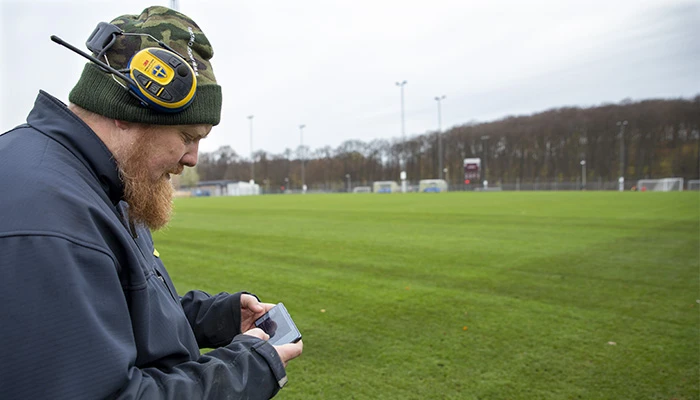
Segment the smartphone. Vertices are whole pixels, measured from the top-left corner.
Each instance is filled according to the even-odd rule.
[[[273,345],[280,345],[299,342],[302,336],[292,319],[283,303],[279,303],[272,308],[255,322],[255,326],[260,328],[270,336],[268,342]]]

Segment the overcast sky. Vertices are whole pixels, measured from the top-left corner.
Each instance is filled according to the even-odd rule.
[[[528,1],[408,0],[247,0],[179,0],[179,10],[195,19],[214,46],[213,68],[224,92],[222,122],[200,146],[200,151],[212,151],[223,145],[230,145],[241,155],[248,158],[251,147],[248,115],[253,115],[253,148],[278,154],[300,146],[299,124],[305,124],[303,144],[313,150],[326,146],[336,147],[346,140],[401,139],[401,95],[396,82],[405,80],[405,129],[407,137],[438,129],[437,96],[447,96],[442,102],[442,128],[477,121],[482,122],[564,106],[591,106],[631,99],[692,97],[700,93],[700,0],[532,0]],[[97,23],[124,14],[137,14],[151,4],[170,6],[170,1],[32,0],[0,0],[0,131],[4,131],[24,121],[40,88],[67,102],[68,93],[78,78],[85,59],[50,41],[53,33],[81,48]]]

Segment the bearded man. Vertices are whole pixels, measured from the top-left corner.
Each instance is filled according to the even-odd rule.
[[[95,57],[117,71],[89,62],[69,97],[69,106],[41,91],[26,123],[0,136],[0,337],[0,397],[16,399],[96,399],[100,398],[157,399],[266,399],[274,396],[287,381],[285,364],[302,353],[302,342],[272,347],[265,332],[255,327],[253,322],[273,306],[246,292],[212,295],[197,290],[179,296],[153,245],[150,231],[164,227],[170,218],[173,192],[169,176],[197,163],[198,144],[220,120],[221,92],[211,67],[212,47],[203,32],[189,17],[164,7],[150,7],[138,15],[125,15],[99,26],[87,42]],[[185,85],[170,94],[156,77],[143,83],[156,96],[168,100],[184,87],[185,100],[169,109],[171,103],[155,101],[144,92],[140,94],[119,70],[131,68],[132,57],[146,48],[167,48],[169,71],[192,83],[191,89]],[[214,349],[200,355],[200,348]]]

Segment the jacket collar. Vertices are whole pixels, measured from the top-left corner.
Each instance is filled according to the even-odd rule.
[[[33,109],[27,117],[28,124],[59,143],[74,155],[94,176],[113,204],[117,205],[123,196],[123,186],[119,177],[117,165],[111,152],[91,128],[76,115],[68,109],[64,103],[45,92],[40,90]]]

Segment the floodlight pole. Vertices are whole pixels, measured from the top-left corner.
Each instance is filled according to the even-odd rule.
[[[345,176],[347,180],[347,192],[350,193],[351,189],[351,183],[350,178],[351,180],[351,176],[350,174],[346,174]]]
[[[408,81],[404,80],[400,82],[396,82],[395,84],[400,87],[401,99],[401,123],[402,145],[402,149],[400,157],[400,166],[401,172],[405,172],[405,153],[403,149],[406,145],[405,128],[405,122],[404,99],[404,87]],[[406,181],[402,177],[402,192],[406,193]],[[402,176],[406,175],[404,173]]]
[[[249,119],[250,140],[250,144],[251,166],[251,181],[254,182],[255,180],[255,171],[254,173],[255,165],[255,161],[253,149],[253,121],[254,115],[249,115],[247,118]]]
[[[485,181],[487,178],[487,171],[486,167],[487,165],[486,161],[487,155],[486,146],[484,142],[488,140],[491,137],[488,135],[483,135],[482,137],[481,135],[482,145],[482,154],[483,158],[482,162],[483,168],[483,172],[484,172],[482,181]]]
[[[442,148],[442,142],[441,138],[442,134],[441,121],[441,101],[447,97],[444,95],[440,96],[436,96],[435,99],[437,103],[438,113],[438,129],[437,133],[438,143],[438,172],[439,170],[438,178],[443,180],[443,170],[442,163],[443,165],[442,155],[443,151]]]
[[[401,126],[402,140],[405,140],[405,122],[404,101],[404,87],[407,83],[407,81],[405,80],[401,82],[396,82],[395,84],[400,87],[401,99]]]
[[[618,121],[616,125],[620,127],[620,169],[619,167],[620,175],[620,179],[619,177],[620,185],[620,191],[624,191],[624,133],[625,127],[629,122],[625,120],[623,121]]]
[[[305,128],[305,124],[301,124],[300,126],[299,124],[300,136],[300,147],[301,169],[302,191],[302,193],[305,193],[305,174],[304,157],[303,136],[303,129]]]

